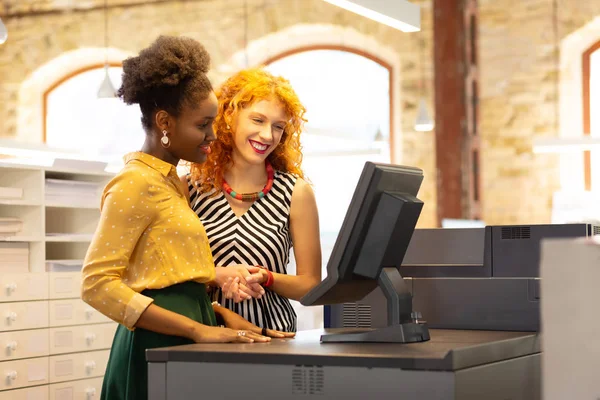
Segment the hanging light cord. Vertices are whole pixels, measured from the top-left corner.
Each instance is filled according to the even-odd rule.
[[[424,51],[425,53],[424,46],[424,40],[420,38],[419,44],[420,42],[419,57],[420,81],[419,85],[420,95],[422,97],[424,97],[424,87],[425,75],[424,71],[425,67],[424,60]]]
[[[555,66],[556,68],[555,79],[555,130],[556,134],[558,134],[559,128],[559,112],[560,90],[559,86],[560,64],[559,39],[558,12],[558,0],[552,0],[553,14],[553,29],[555,49],[554,50]]]
[[[249,66],[248,45],[248,21],[249,17],[248,2],[249,1],[245,0],[244,5],[244,46],[245,64],[247,69]]]
[[[105,57],[105,67],[109,66],[108,65],[108,5],[107,0],[105,0],[104,3],[104,37]]]

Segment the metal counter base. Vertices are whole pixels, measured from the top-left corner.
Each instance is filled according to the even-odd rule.
[[[147,350],[149,374],[149,400],[181,400],[203,398],[235,399],[246,398],[269,400],[317,398],[330,399],[362,399],[493,400],[540,400],[540,335],[524,332],[437,330],[431,329],[431,341],[411,344],[355,344],[319,343],[319,337],[323,330],[299,332],[295,339],[275,340],[267,344],[199,344]]]

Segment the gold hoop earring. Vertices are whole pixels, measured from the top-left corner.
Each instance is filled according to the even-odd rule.
[[[161,139],[161,145],[165,148],[169,148],[171,143],[167,135],[169,133],[165,130],[162,131],[163,136]]]

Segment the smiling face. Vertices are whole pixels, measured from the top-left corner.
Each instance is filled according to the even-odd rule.
[[[259,100],[249,106],[244,108],[239,112],[234,129],[234,140],[233,153],[234,163],[238,159],[250,164],[262,164],[279,144],[283,136],[286,125],[288,119],[283,106],[278,100],[272,99],[268,100]]]
[[[172,120],[173,128],[171,129],[172,143],[169,150],[176,158],[195,163],[202,163],[206,161],[206,156],[211,153],[210,143],[217,138],[213,129],[213,122],[217,113],[217,98],[212,92],[209,97],[194,106],[185,106],[179,116]]]

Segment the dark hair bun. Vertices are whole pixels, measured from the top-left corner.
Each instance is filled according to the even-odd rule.
[[[125,103],[130,104],[139,103],[161,88],[176,86],[187,80],[208,72],[210,64],[210,56],[202,44],[192,38],[169,36],[160,36],[147,48],[141,51],[138,56],[127,58],[123,63],[123,74],[122,85],[118,93]]]

